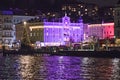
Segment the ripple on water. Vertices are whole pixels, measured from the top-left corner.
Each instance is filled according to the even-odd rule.
[[[92,80],[119,80],[120,78],[120,59],[116,58],[115,59],[105,58],[93,58],[81,57],[77,57],[59,56],[41,55],[9,55],[1,57],[0,58],[0,79],[8,79],[15,80],[13,79],[20,80],[37,80],[35,79],[44,80],[89,80],[87,79]]]

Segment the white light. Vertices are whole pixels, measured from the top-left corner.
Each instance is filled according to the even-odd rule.
[[[58,57],[61,59],[63,59],[63,56]]]
[[[24,25],[28,24],[26,23],[28,22],[24,21]]]

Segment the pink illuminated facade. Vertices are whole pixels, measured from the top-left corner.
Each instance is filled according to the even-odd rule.
[[[114,38],[114,23],[105,23],[101,25],[105,28],[104,29],[103,38],[105,39],[106,38],[111,39],[109,38]]]
[[[100,39],[104,39],[109,38],[107,39],[114,38],[114,23],[103,23],[101,24],[88,24],[88,28],[84,30],[86,31],[85,32],[89,33],[85,35],[89,36],[95,36],[99,38]]]

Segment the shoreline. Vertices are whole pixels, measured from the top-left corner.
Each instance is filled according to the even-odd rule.
[[[27,51],[4,51],[3,55],[8,55],[12,54],[17,55],[32,55],[41,54],[42,55],[47,54],[51,56],[69,56],[82,57],[93,57],[100,58],[98,57],[103,58],[120,58],[120,51],[65,51],[51,52],[46,52],[48,51],[44,52],[39,52],[41,51],[37,52],[33,51],[29,51],[25,50]]]

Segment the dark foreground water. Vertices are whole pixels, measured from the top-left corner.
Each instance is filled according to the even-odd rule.
[[[116,58],[96,58],[78,57],[60,56],[51,56],[31,55],[7,55],[5,56],[0,56],[0,80],[120,80],[120,59]]]

